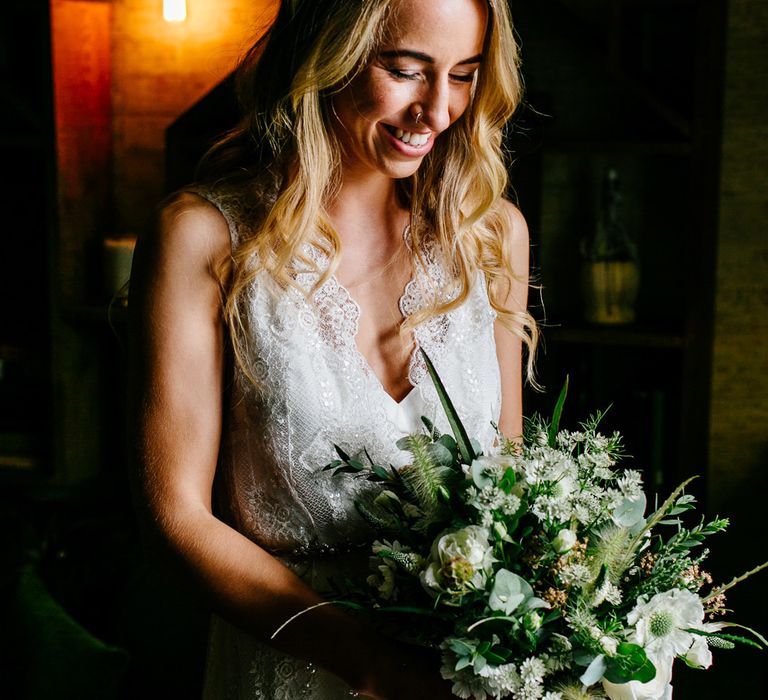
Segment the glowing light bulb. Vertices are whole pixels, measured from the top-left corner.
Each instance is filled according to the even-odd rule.
[[[166,21],[171,22],[181,22],[185,20],[187,15],[186,0],[163,0],[163,16]]]

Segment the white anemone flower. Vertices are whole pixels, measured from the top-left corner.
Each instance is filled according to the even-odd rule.
[[[674,589],[655,595],[646,602],[642,596],[627,618],[628,623],[635,627],[629,639],[646,649],[646,653],[651,653],[658,657],[673,657],[680,654],[685,654],[691,647],[694,641],[694,635],[686,630],[692,628],[701,629],[704,617],[704,609],[701,599],[691,591],[679,589]]]

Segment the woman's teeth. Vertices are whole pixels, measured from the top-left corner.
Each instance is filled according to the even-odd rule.
[[[398,128],[393,131],[395,137],[405,143],[416,147],[424,145],[429,139],[429,133],[422,134],[406,131]]]

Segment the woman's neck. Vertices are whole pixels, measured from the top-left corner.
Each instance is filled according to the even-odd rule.
[[[400,245],[402,241],[402,232],[409,219],[409,213],[398,201],[395,181],[389,178],[371,177],[365,179],[357,178],[344,181],[340,187],[337,195],[328,207],[328,213],[340,237],[344,249],[374,256],[378,254],[385,255],[393,245]]]

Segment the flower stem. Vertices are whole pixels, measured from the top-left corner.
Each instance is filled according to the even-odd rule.
[[[719,595],[767,567],[768,567],[768,561],[766,561],[749,571],[731,580],[730,582],[712,590],[703,600],[704,603]]]

